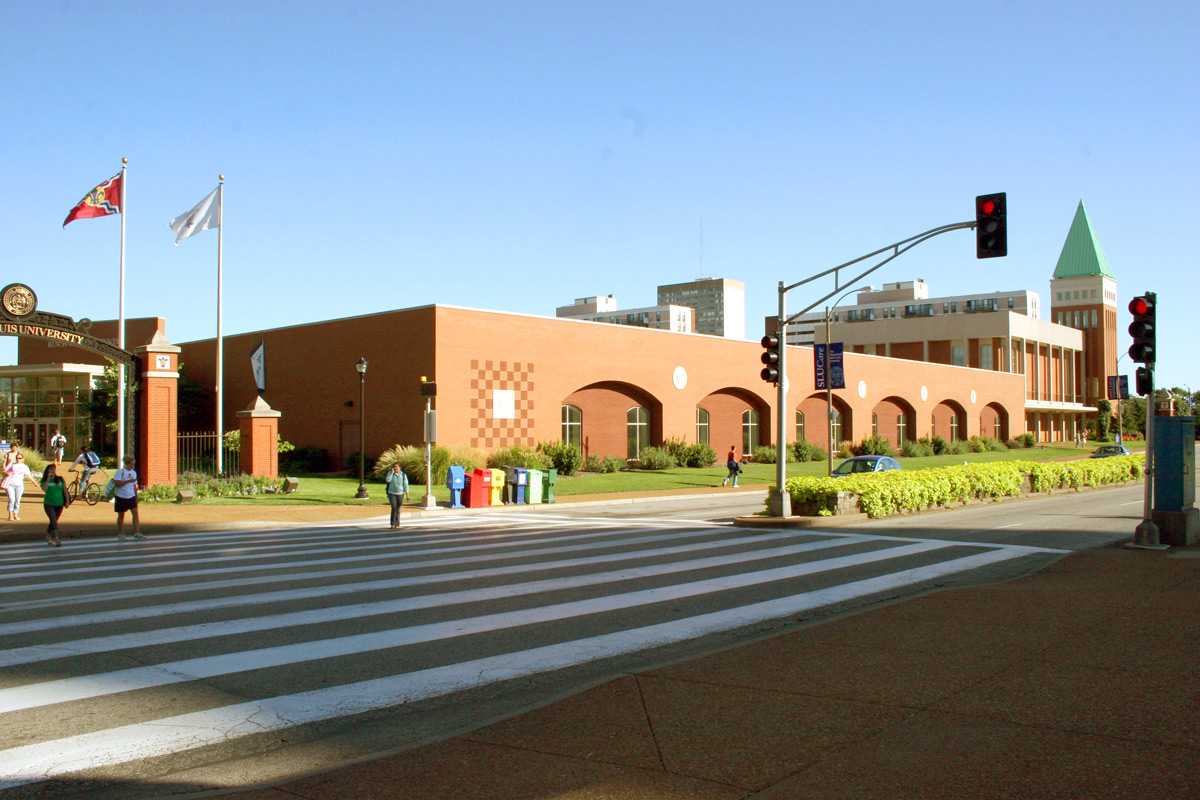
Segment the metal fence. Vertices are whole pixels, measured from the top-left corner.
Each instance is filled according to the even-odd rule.
[[[217,436],[214,430],[209,432],[186,432],[177,434],[178,450],[177,448],[178,472],[196,472],[212,475],[217,474],[216,466]],[[223,474],[232,475],[240,473],[239,452],[225,448],[222,454]]]

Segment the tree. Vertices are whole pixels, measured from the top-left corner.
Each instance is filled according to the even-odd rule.
[[[1121,405],[1122,427],[1126,436],[1139,435],[1144,435],[1145,417],[1145,399],[1137,397],[1122,401]]]
[[[1097,401],[1097,406],[1096,431],[1098,440],[1107,440],[1112,419],[1112,406],[1110,401],[1102,398]]]
[[[116,364],[110,361],[105,367],[102,374],[96,378],[91,397],[89,412],[94,426],[99,424],[102,433],[115,435],[118,429],[117,421],[118,395],[118,372]],[[126,386],[127,412],[139,386],[131,372],[127,370],[126,377]],[[92,443],[98,449],[103,447],[103,443]]]

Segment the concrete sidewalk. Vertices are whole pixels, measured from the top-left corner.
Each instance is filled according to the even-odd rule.
[[[689,661],[630,674],[541,708],[445,741],[272,787],[222,794],[242,800],[325,800],[332,798],[431,800],[690,800],[832,798],[1200,798],[1200,550],[1149,552],[1113,547],[1074,553],[1039,573],[1012,582],[935,592]]]

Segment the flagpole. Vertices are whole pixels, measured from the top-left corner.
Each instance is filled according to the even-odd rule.
[[[126,250],[127,184],[127,157],[122,157],[121,177],[120,220],[120,249],[118,321],[117,343],[120,350],[125,350],[125,296]],[[126,377],[124,360],[118,366],[117,405],[117,463],[119,468],[124,466],[126,426]]]
[[[220,174],[217,199],[218,209],[217,226],[218,230],[217,245],[217,303],[216,370],[217,374],[216,401],[217,463],[216,470],[218,475],[223,474],[223,348],[222,325],[222,256],[223,234],[223,187],[224,175]]]

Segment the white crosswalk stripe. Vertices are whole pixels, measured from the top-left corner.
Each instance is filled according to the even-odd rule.
[[[145,548],[95,540],[62,551],[20,546],[0,549],[0,745],[0,789],[28,786],[90,770],[139,765],[252,735],[376,711],[708,636],[1034,554],[1058,552],[1043,549],[812,531],[760,532],[700,521],[513,513],[471,519],[450,517],[406,523],[399,535],[364,525],[158,537]],[[239,702],[216,706],[185,689],[235,680]],[[169,774],[170,757],[153,766]]]

